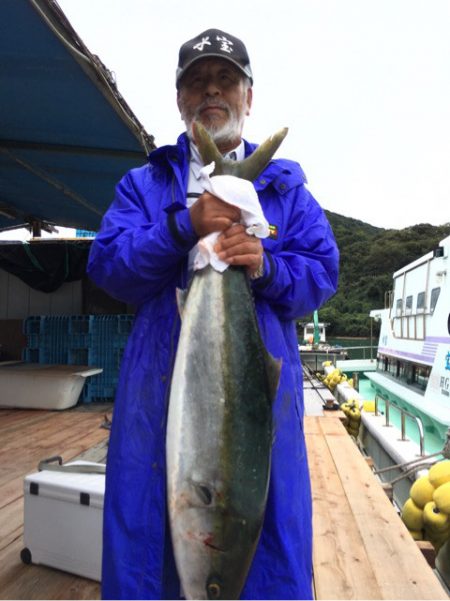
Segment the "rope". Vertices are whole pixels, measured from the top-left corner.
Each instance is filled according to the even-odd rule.
[[[402,468],[415,464],[417,464],[414,469],[417,469],[418,465],[422,463],[426,463],[430,459],[437,456],[441,455],[445,456],[443,451],[439,451],[432,454],[426,455],[414,460],[409,461],[378,469],[379,470],[374,470],[374,474],[378,475],[379,474],[387,472],[395,469]]]

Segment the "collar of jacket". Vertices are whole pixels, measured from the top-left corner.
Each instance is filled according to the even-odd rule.
[[[287,159],[276,159],[270,161],[268,165],[253,183],[257,192],[262,190],[271,185],[282,195],[294,187],[307,182],[306,176],[298,163]],[[189,148],[189,140],[185,132],[178,137],[176,145],[169,145],[163,146],[153,151],[149,156],[149,162],[156,166],[157,165],[166,168],[171,168],[184,195],[187,185],[188,170],[190,153]],[[259,146],[249,142],[244,139],[245,151],[245,156],[248,156]]]

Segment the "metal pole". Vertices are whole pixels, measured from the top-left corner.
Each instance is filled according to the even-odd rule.
[[[385,421],[385,425],[388,426],[390,425],[390,420],[389,416],[390,406],[388,399],[384,399],[385,401],[385,415],[386,419]]]
[[[373,358],[373,319],[374,318],[370,317],[370,360],[374,359]]]

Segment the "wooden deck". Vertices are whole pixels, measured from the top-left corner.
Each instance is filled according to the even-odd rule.
[[[23,547],[23,476],[36,471],[40,460],[60,454],[65,462],[80,456],[96,461],[91,452],[105,445],[109,435],[109,431],[101,427],[107,413],[111,411],[111,405],[100,404],[61,411],[52,411],[0,409],[0,599],[18,600],[25,599],[100,599],[100,588],[98,583],[46,567],[22,564],[19,554]]]
[[[314,511],[314,585],[317,599],[448,599],[447,595],[399,518],[375,477],[340,421],[338,412],[330,412],[323,416],[305,417],[305,428],[312,480]],[[57,412],[17,410],[0,410],[0,599],[100,599],[100,588],[98,583],[43,566],[23,565],[19,556],[23,543],[23,477],[35,470],[40,459],[61,454],[65,462],[79,456],[98,461],[98,450],[103,451],[108,437],[108,431],[100,427],[110,406],[101,405]]]
[[[320,417],[305,417],[305,430],[312,483],[314,518],[314,552],[313,556],[315,593],[317,599],[449,599],[447,594],[404,525],[363,456],[344,428],[337,412],[329,412]]]

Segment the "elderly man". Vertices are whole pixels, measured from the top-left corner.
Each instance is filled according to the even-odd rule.
[[[223,261],[246,268],[253,290],[260,329],[269,353],[282,360],[282,370],[277,397],[273,406],[274,436],[270,487],[263,529],[241,598],[250,599],[311,599],[311,549],[312,543],[310,483],[303,431],[302,375],[297,345],[295,318],[312,312],[336,291],[338,272],[338,250],[324,213],[305,186],[305,177],[298,163],[280,159],[271,161],[254,185],[272,234],[262,242],[244,231],[238,209],[203,191],[199,178],[202,162],[190,132],[194,119],[203,123],[221,151],[241,160],[256,148],[241,138],[244,121],[252,105],[252,72],[244,43],[227,33],[211,28],[186,43],[180,49],[176,79],[178,108],[187,127],[174,146],[161,147],[150,155],[148,164],[127,174],[117,186],[116,195],[92,247],[88,269],[89,276],[113,296],[137,307],[135,323],[125,352],[115,405],[108,457],[104,516],[103,597],[117,599],[147,599],[180,598],[180,587],[174,563],[166,507],[165,441],[168,389],[180,328],[175,288],[186,288],[198,239],[213,231],[222,232],[215,250]]]

